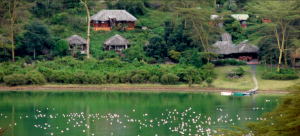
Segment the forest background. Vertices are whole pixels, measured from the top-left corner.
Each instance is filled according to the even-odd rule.
[[[4,0],[1,4],[1,22],[0,32],[2,41],[0,46],[1,76],[0,81],[6,81],[9,85],[38,84],[47,82],[62,83],[75,83],[84,84],[93,83],[97,84],[108,83],[141,83],[148,82],[168,84],[174,84],[181,82],[192,84],[206,81],[209,85],[216,77],[213,69],[214,65],[207,63],[218,55],[209,51],[213,43],[219,40],[222,33],[227,32],[231,34],[234,45],[247,39],[260,47],[260,59],[266,64],[278,64],[277,73],[281,72],[281,62],[284,62],[286,70],[298,59],[299,39],[299,1],[272,2],[268,1],[262,2],[255,0],[238,0],[234,1],[218,0],[182,0],[164,1],[142,0],[97,1],[91,0],[86,1],[91,16],[103,9],[125,9],[139,20],[135,23],[136,29],[131,31],[116,28],[110,32],[102,31],[91,31],[90,48],[91,59],[87,59],[78,52],[70,53],[66,38],[75,34],[87,38],[87,14],[83,4],[78,0]],[[122,51],[122,57],[114,51],[103,51],[103,41],[116,34],[120,34],[131,42],[131,48]],[[247,21],[248,27],[243,29],[239,22],[230,16],[234,13],[244,13],[250,16]],[[168,62],[181,64],[165,68],[155,64],[170,63]],[[233,62],[221,62],[234,65],[244,65],[245,63],[229,60]],[[212,14],[222,16],[222,19],[210,20]],[[267,24],[261,21],[265,16],[273,20]],[[224,28],[214,26],[220,22],[224,22]],[[24,61],[28,64],[35,63],[30,66],[24,66]],[[19,79],[24,79],[24,81],[13,81]],[[42,76],[42,79],[34,79]],[[146,30],[141,28],[147,26]]]

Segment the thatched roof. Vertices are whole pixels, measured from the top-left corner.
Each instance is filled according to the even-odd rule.
[[[86,46],[87,42],[84,38],[83,38],[77,35],[72,35],[71,37],[67,38],[67,40],[69,43],[69,45],[84,45],[85,44]]]
[[[137,19],[125,10],[101,10],[101,11],[92,16],[91,15],[91,20],[96,21],[107,21],[111,19],[109,18],[115,18],[117,22],[118,21],[136,21]]]
[[[123,37],[117,34],[113,36],[106,40],[104,43],[105,46],[111,45],[118,46],[124,45],[128,45],[131,43]]]
[[[217,42],[213,44],[211,49],[210,49],[211,51],[216,53],[218,54],[225,55],[232,54],[237,52],[236,48],[232,45],[233,44],[227,41],[217,41]]]
[[[222,39],[222,41],[227,41],[231,43],[232,45],[233,41],[232,43],[232,37],[229,33],[225,32],[225,33],[221,35]]]
[[[237,50],[237,53],[257,53],[259,52],[259,48],[257,46],[253,45],[251,45],[251,44],[248,40],[244,40],[244,41],[240,43],[236,46]]]

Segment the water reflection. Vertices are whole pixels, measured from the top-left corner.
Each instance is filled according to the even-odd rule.
[[[134,136],[132,135],[148,136],[159,135],[157,136],[172,135],[210,135],[216,133],[217,128],[230,128],[231,125],[241,126],[248,121],[264,120],[264,118],[258,118],[264,113],[273,109],[278,103],[277,99],[284,95],[280,94],[259,94],[251,96],[238,97],[228,96],[221,96],[220,93],[210,93],[206,92],[196,93],[151,93],[133,92],[129,93],[111,92],[0,92],[0,131],[6,128],[9,130],[2,135],[28,136],[37,135],[58,135],[63,136],[76,135],[80,136],[85,135],[89,136],[98,135],[111,136],[109,135],[124,136]]]

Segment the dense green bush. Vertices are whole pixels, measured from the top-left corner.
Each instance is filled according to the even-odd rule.
[[[46,80],[50,81],[50,78],[53,72],[53,70],[49,68],[43,67],[38,67],[37,70],[41,73],[42,73]]]
[[[159,77],[155,75],[154,75],[150,77],[150,81],[153,83],[158,83],[159,81]]]
[[[230,70],[227,74],[227,77],[232,78],[238,77],[236,78],[238,78],[243,76],[245,72],[243,68],[241,67],[239,67],[235,69],[231,71]]]
[[[103,84],[107,83],[107,79],[106,76],[101,74],[97,72],[94,72],[88,75],[88,79],[90,84]]]
[[[210,63],[207,64],[202,66],[204,67],[201,68],[201,73],[203,78],[206,79],[210,77],[213,78],[217,77],[216,76],[216,75],[214,71],[214,64]]]
[[[1,63],[0,68],[4,75],[19,74],[28,76],[32,76],[30,82],[24,83],[35,84],[42,84],[46,83],[42,80],[36,79],[38,76],[32,73],[36,72],[46,79],[47,82],[69,84],[104,84],[108,83],[112,84],[123,83],[143,83],[147,82],[167,84],[175,84],[179,82],[187,83],[200,84],[208,77],[212,77],[214,80],[215,74],[213,70],[214,66],[213,64],[209,64],[205,65],[201,68],[197,68],[191,65],[170,65],[166,66],[156,65],[149,65],[143,62],[138,62],[144,64],[137,67],[132,64],[134,63],[123,62],[118,59],[113,58],[111,59],[98,60],[93,58],[81,60],[75,59],[69,56],[65,57],[55,57],[53,61],[45,61],[37,62],[33,65],[29,65],[25,67],[21,66],[21,64],[13,63],[15,64],[7,63]]]
[[[46,83],[47,82],[43,74],[42,74],[38,71],[34,70],[36,71],[32,71],[26,74],[28,75],[26,75],[28,78],[28,84],[35,84],[42,85]]]
[[[73,73],[69,72],[68,70],[68,72],[63,70],[54,70],[50,77],[50,81],[56,83],[73,83],[74,79],[74,77]]]
[[[119,83],[119,75],[115,73],[108,73],[108,83],[112,83],[116,84]]]
[[[223,59],[225,60],[220,60],[212,61],[212,62],[215,66],[219,66],[232,65],[236,66],[247,65],[247,63],[243,61],[238,61],[234,59]]]
[[[123,71],[119,73],[120,82],[123,83],[129,83],[131,80],[132,76],[131,72],[125,71]]]
[[[296,74],[285,74],[271,73],[268,73],[264,74],[262,78],[264,79],[273,80],[291,80],[299,78]]]
[[[32,58],[30,56],[26,55],[24,58],[24,60],[27,64],[31,64],[32,62]]]
[[[163,84],[177,84],[179,80],[179,77],[172,73],[166,73],[168,74],[164,74],[161,78],[162,85]]]
[[[207,82],[208,86],[211,86],[212,82],[213,84],[213,79],[210,77],[206,79],[206,84]]]
[[[20,74],[11,74],[13,75],[4,76],[4,81],[6,84],[6,85],[10,86],[25,85],[28,81],[28,77],[26,75]]]
[[[135,74],[137,75],[132,76],[131,80],[133,84],[134,83],[143,83],[144,81],[144,76],[140,74]]]
[[[83,72],[85,71],[76,71],[78,72],[74,72],[74,77],[73,75],[74,78],[72,83],[77,84],[88,84],[89,80],[87,74]]]
[[[0,72],[0,82],[2,82],[4,77],[5,76],[3,71],[1,69]]]

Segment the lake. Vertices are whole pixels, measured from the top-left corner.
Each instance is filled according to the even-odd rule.
[[[231,125],[242,127],[242,125],[249,121],[255,121],[263,119],[259,117],[264,113],[271,111],[274,107],[278,105],[279,98],[286,94],[257,94],[250,96],[242,96],[238,97],[230,96],[221,96],[219,92],[146,92],[117,92],[105,91],[97,92],[93,91],[71,92],[20,92],[12,91],[10,92],[0,92],[0,131],[6,128],[9,129],[2,135],[7,136],[41,136],[45,135],[74,136],[139,136],[154,136],[203,135],[214,134],[218,128],[232,129]]]

